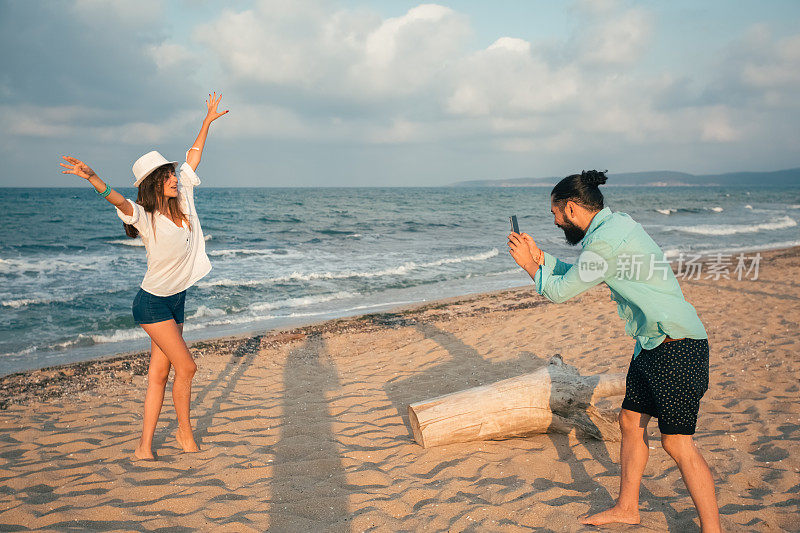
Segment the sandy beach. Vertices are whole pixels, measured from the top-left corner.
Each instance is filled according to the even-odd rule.
[[[414,442],[408,423],[408,404],[536,370],[556,354],[585,374],[626,371],[634,347],[606,287],[601,285],[564,304],[550,304],[529,286],[496,293],[468,296],[380,314],[338,320],[280,332],[194,343],[191,348],[199,366],[193,393],[192,414],[201,453],[182,454],[172,436],[177,424],[168,396],[155,440],[158,462],[133,462],[130,458],[140,431],[148,355],[143,353],[0,377],[0,526],[1,530],[268,531],[596,531],[578,524],[576,516],[609,507],[618,493],[619,444],[552,434],[498,441],[465,443],[425,449]],[[798,404],[800,293],[800,248],[763,252],[758,279],[680,280],[684,293],[706,326],[711,348],[711,382],[701,406],[696,439],[715,476],[723,525],[729,531],[800,531],[800,408]],[[650,424],[651,452],[641,491],[642,524],[612,530],[699,531],[696,512],[676,466],[660,446],[655,422]],[[617,409],[622,397],[611,399]]]

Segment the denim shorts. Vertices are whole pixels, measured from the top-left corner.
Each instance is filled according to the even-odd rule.
[[[136,324],[150,324],[164,321],[172,319],[178,324],[184,323],[184,310],[186,290],[170,296],[164,297],[157,296],[140,289],[133,301],[132,308],[134,320]]]

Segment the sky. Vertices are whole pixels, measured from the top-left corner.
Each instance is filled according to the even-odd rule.
[[[729,1],[522,0],[415,2],[400,0],[293,0],[213,1],[0,0],[0,187],[82,186],[79,177],[59,174],[62,154],[82,158],[113,186],[132,186],[131,164],[142,154],[156,148],[169,159],[181,159],[201,128],[208,92],[223,92],[221,108],[231,111],[212,125],[198,174],[208,186],[436,186],[474,179],[561,176],[592,168],[621,172],[671,170],[702,174],[800,167],[800,3],[795,0]]]

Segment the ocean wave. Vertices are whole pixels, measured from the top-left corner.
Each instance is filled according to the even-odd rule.
[[[397,276],[405,275],[415,270],[471,261],[482,261],[498,256],[499,252],[496,248],[483,253],[467,256],[452,258],[446,258],[426,263],[407,262],[402,265],[374,271],[313,272],[309,273],[294,272],[285,276],[269,278],[245,280],[234,280],[227,278],[211,281],[201,282],[196,285],[202,288],[223,286],[232,287],[245,287],[302,281],[328,280],[358,278],[372,278],[392,275]]]
[[[53,303],[62,303],[71,301],[77,298],[79,296],[75,295],[73,296],[58,298],[47,297],[33,298],[26,298],[10,300],[4,300],[0,302],[1,306],[15,308],[25,307],[33,305],[45,305]]]
[[[99,270],[108,272],[110,264],[119,257],[107,253],[102,255],[77,254],[73,255],[61,255],[39,259],[28,257],[0,258],[0,274],[20,274],[28,272],[38,274],[55,272],[62,273],[68,271],[94,271]],[[143,244],[136,244],[134,239],[105,242],[110,243],[122,244],[130,246],[143,246]],[[212,239],[212,235],[206,235],[204,240],[208,241]]]
[[[48,351],[60,351],[83,346],[90,346],[96,344],[107,342],[115,342],[108,339],[119,337],[117,340],[127,340],[123,338],[126,331],[135,332],[135,330],[117,330],[109,335],[80,334],[76,337],[42,346],[38,345],[32,345],[16,352],[3,354],[3,356],[21,356],[30,354],[39,351],[45,352]],[[143,331],[139,331],[146,336]]]
[[[336,293],[314,296],[291,298],[274,302],[268,302],[250,305],[250,309],[254,311],[263,311],[284,308],[290,308],[305,307],[334,300],[357,297],[358,294],[345,291],[341,291]]]
[[[272,218],[265,216],[258,218],[259,221],[269,223],[288,223],[292,224],[297,223],[302,223],[303,221],[295,217],[290,216],[286,216],[286,217],[282,219]],[[302,205],[301,203],[297,205]]]
[[[284,249],[223,249],[221,250],[207,250],[207,255],[215,257],[234,257],[238,255],[266,255],[286,257],[290,256],[294,257],[302,255],[298,252]]]
[[[140,237],[135,238],[117,239],[104,242],[107,244],[111,244],[128,246],[139,247],[144,247],[144,244]]]
[[[519,268],[513,268],[515,269],[510,269],[498,272],[493,272],[485,274],[486,277],[504,276],[514,274],[521,274],[525,273]]]
[[[34,345],[19,351],[2,354],[3,357],[11,357],[18,356],[27,355],[39,350],[39,347]]]
[[[100,344],[117,342],[147,338],[147,334],[140,328],[134,329],[124,329],[116,330],[111,333],[106,335],[100,334],[95,334],[89,336],[95,344]]]
[[[346,230],[322,229],[315,232],[324,235],[329,235],[334,236],[338,235],[349,236],[353,234],[351,230]]]
[[[286,316],[286,318],[302,318],[314,316],[318,316],[327,313],[327,311],[319,311],[317,312],[293,312]]]
[[[80,255],[73,258],[66,259],[62,257],[54,257],[38,260],[19,258],[10,258],[6,259],[0,258],[0,274],[19,274],[27,272],[38,273],[95,270],[106,267],[115,258],[106,255],[100,256],[94,256]]]
[[[481,253],[469,256],[454,258],[447,258],[427,263],[420,264],[419,266],[423,268],[436,266],[440,266],[446,264],[453,264],[465,262],[479,261],[483,261],[499,255],[499,250],[495,248],[494,249]]]
[[[701,213],[704,211],[712,210],[715,208],[682,208],[655,208],[654,210],[662,214],[666,215],[670,215],[678,213]]]
[[[368,304],[337,310],[335,314],[347,314],[353,311],[362,311],[370,309],[393,307],[423,302],[426,300],[422,300],[411,300],[399,301],[380,303]],[[323,315],[329,313],[329,311],[321,311],[317,312],[294,312],[286,316],[286,318],[299,318]]]
[[[0,304],[5,307],[17,308],[33,304],[40,303],[45,303],[45,300],[33,299],[20,299],[16,300],[3,300]]]
[[[228,313],[223,309],[217,308],[212,308],[204,305],[200,305],[194,314],[191,315],[187,318],[194,318],[213,317],[224,316]]]
[[[680,249],[676,248],[664,250],[665,258],[670,261],[677,257],[682,253],[686,255],[697,255],[706,256],[720,253],[725,254],[730,254],[740,252],[750,252],[765,251],[795,247],[800,245],[800,240],[794,240],[790,241],[784,241],[745,246],[739,246],[733,245],[725,248],[703,249]]]
[[[126,329],[119,329],[103,333],[84,334],[62,341],[43,346],[33,345],[17,352],[2,354],[4,356],[21,356],[30,354],[37,351],[59,351],[73,348],[145,339],[149,336],[140,328],[130,328]],[[185,325],[184,331],[198,330],[212,326],[238,324],[253,322],[275,318],[271,314],[262,316],[251,314],[241,316],[220,317],[207,321],[202,321]],[[213,309],[206,312],[201,312],[199,316],[210,317],[218,317]],[[194,315],[188,318],[195,318]]]
[[[140,247],[144,247],[144,243],[140,237],[135,238],[115,239],[114,240],[104,241],[106,244],[110,244],[127,246]],[[203,239],[207,242],[212,239],[212,235],[205,235]]]
[[[227,316],[224,318],[197,323],[187,323],[184,327],[184,331],[190,331],[203,329],[214,326],[243,324],[276,318],[272,315],[257,315],[248,314],[240,316]]]
[[[725,208],[718,206],[713,207],[695,208],[655,208],[654,210],[659,213],[666,215],[672,215],[678,213],[701,213],[705,211],[719,212],[723,212]]]
[[[785,216],[771,221],[757,224],[743,225],[707,225],[685,226],[667,226],[665,229],[700,235],[730,235],[744,233],[756,233],[762,231],[769,231],[782,229],[797,226],[797,221],[789,216]]]

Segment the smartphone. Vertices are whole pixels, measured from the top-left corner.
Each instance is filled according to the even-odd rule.
[[[512,215],[510,218],[512,232],[519,234],[519,229],[516,215]]]

